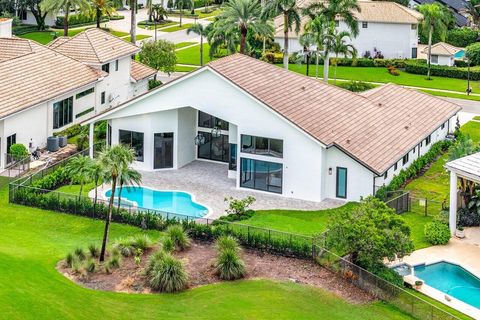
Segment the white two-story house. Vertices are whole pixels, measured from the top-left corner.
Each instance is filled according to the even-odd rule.
[[[58,38],[49,46],[44,46],[30,40],[11,37],[11,21],[4,20],[0,25],[0,118],[0,169],[5,167],[10,159],[7,155],[11,144],[22,143],[31,150],[45,147],[48,137],[102,111],[148,91],[148,79],[157,74],[155,70],[132,60],[131,55],[137,53],[140,49],[133,45],[98,29],[90,29],[72,38]]]
[[[356,48],[359,57],[368,56],[375,57],[375,51],[380,52],[384,58],[417,58],[418,38],[418,26],[423,16],[418,12],[394,2],[382,1],[363,1],[361,0],[357,2],[361,11],[355,11],[354,14],[358,22],[359,34],[346,42],[351,44]],[[302,25],[300,32],[298,34],[293,31],[289,31],[289,52],[291,53],[303,50],[299,42],[300,35],[303,34],[305,24],[309,21],[309,17],[302,17],[301,21]],[[280,16],[275,19],[275,40],[283,50],[284,43],[283,16]],[[335,22],[338,31],[349,31],[344,21],[340,19]],[[311,2],[311,0],[299,0],[299,7],[307,7]]]

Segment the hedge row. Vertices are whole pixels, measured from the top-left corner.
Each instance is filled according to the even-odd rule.
[[[433,144],[427,153],[413,161],[411,165],[406,169],[402,169],[399,174],[393,177],[390,183],[379,188],[376,193],[375,196],[381,200],[385,200],[387,196],[388,192],[395,191],[402,187],[407,180],[417,177],[423,168],[427,165],[433,162],[441,153],[446,151],[451,146],[452,142],[448,140],[444,140]]]
[[[95,12],[91,12],[74,14],[70,15],[69,16],[68,23],[69,21],[69,26],[77,26],[88,25],[94,22],[96,22],[96,16]],[[65,18],[62,16],[57,16],[55,22],[55,26],[58,27],[63,27],[65,22]],[[102,17],[100,22],[105,22],[110,20],[106,17]]]
[[[431,65],[431,75],[434,76],[461,79],[468,79],[468,76],[470,76],[470,80],[480,80],[480,68],[476,67],[470,68],[470,72],[468,72],[467,68],[450,67],[446,66]],[[425,63],[416,63],[408,62],[405,66],[405,71],[409,73],[416,74],[427,75],[428,69],[428,65]]]
[[[21,25],[17,26],[12,27],[12,31],[14,35],[19,36],[28,33],[38,31],[38,27],[35,25]]]

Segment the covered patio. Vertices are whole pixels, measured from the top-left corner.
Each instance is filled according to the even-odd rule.
[[[450,194],[449,217],[449,225],[452,236],[454,235],[457,229],[458,216],[457,216],[459,208],[467,204],[462,204],[461,201],[463,201],[462,192],[467,192],[474,193],[475,186],[480,184],[480,153],[469,155],[446,163],[445,168],[450,171]]]

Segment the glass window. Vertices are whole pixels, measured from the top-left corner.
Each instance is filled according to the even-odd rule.
[[[108,146],[111,146],[112,142],[112,128],[110,124],[108,124],[107,127],[107,142]]]
[[[198,146],[198,158],[218,161],[225,162],[229,162],[229,150],[228,135],[221,135],[218,137],[212,137],[211,133],[207,132],[197,132],[205,137],[204,143]]]
[[[433,63],[437,64],[438,62],[438,55],[431,55],[431,63]]]
[[[409,159],[409,154],[407,154],[403,157],[402,161],[403,165],[406,165],[408,163]]]
[[[412,59],[416,59],[418,54],[418,49],[416,48],[412,48]]]
[[[445,127],[445,123],[443,123],[441,127],[442,131]]]
[[[55,102],[53,106],[53,129],[57,129],[62,127],[73,122],[73,96],[68,98],[61,101]]]
[[[241,151],[245,153],[249,153],[262,155],[276,157],[280,158],[283,157],[283,140],[252,136],[248,135],[241,135],[241,144],[242,148]]]
[[[411,27],[412,30],[417,30],[417,24],[412,24]]]
[[[426,141],[426,145],[429,145],[431,142],[431,135],[430,135],[424,140]]]
[[[347,168],[339,167],[337,167],[336,174],[337,172],[336,181],[336,197],[341,198],[346,198],[347,196]]]
[[[13,159],[11,155],[10,154],[10,147],[14,144],[16,144],[16,134],[13,134],[7,137],[7,143],[6,148],[7,146],[6,152],[7,154],[6,161],[8,165]]]
[[[245,158],[241,158],[241,179],[240,183],[241,187],[249,188],[253,189],[266,191],[276,193],[282,193],[283,171],[283,165],[280,163],[276,163],[251,159]]]
[[[398,165],[396,162],[394,165],[394,171],[396,171],[398,167]]]
[[[230,148],[229,166],[229,170],[233,170],[236,171],[237,169],[237,144],[230,144],[229,148]]]
[[[92,107],[90,108],[85,110],[75,115],[75,118],[79,118],[89,113],[94,111],[94,107]]]
[[[115,71],[118,71],[119,67],[119,60],[116,60],[115,63]]]
[[[78,99],[88,95],[94,92],[94,87],[91,88],[77,94],[76,95],[76,99]]]
[[[136,161],[144,162],[144,133],[124,130],[119,130],[119,143],[129,146],[135,150],[136,157]]]
[[[105,92],[102,92],[101,95],[101,104],[105,104],[106,101],[105,96],[106,95]]]
[[[384,179],[387,179],[388,177],[388,169],[384,174]]]
[[[368,28],[368,22],[362,22],[362,28]]]
[[[218,127],[222,130],[228,131],[229,129],[229,124],[228,122],[210,115],[199,110],[198,115],[198,125],[199,127],[208,128]]]
[[[105,72],[109,73],[110,65],[111,64],[107,63],[103,65],[102,66],[102,70]]]

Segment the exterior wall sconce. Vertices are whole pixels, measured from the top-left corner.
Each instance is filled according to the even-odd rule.
[[[332,171],[333,171],[331,167],[328,169],[328,174],[331,175],[332,175]]]

